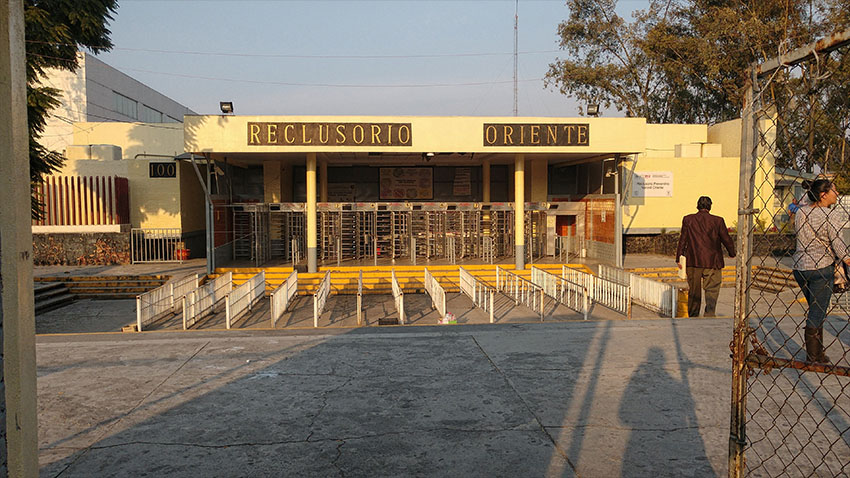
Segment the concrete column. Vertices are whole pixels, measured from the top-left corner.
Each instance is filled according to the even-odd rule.
[[[324,159],[319,162],[320,168],[319,178],[320,184],[319,194],[320,198],[320,202],[328,202],[328,178],[327,174],[328,170],[327,160]]]
[[[313,273],[317,272],[317,234],[316,179],[316,153],[307,153],[306,168],[306,201],[307,223],[307,250],[308,272]]]
[[[482,200],[485,204],[491,202],[490,196],[491,180],[491,164],[490,160],[484,160],[482,164],[482,192],[483,196]]]
[[[23,3],[19,0],[9,0],[0,3],[0,119],[0,186],[0,322],[2,341],[0,353],[0,391],[0,421],[3,451],[0,460],[0,467],[10,476],[38,476],[37,435],[37,406],[33,286],[33,268],[31,222],[29,217],[30,205],[30,184],[29,171]]]
[[[534,159],[530,161],[531,170],[529,175],[530,177],[530,191],[529,202],[546,202],[548,199],[548,161],[545,159]]]
[[[524,175],[525,165],[525,159],[523,154],[516,154],[514,168],[514,191],[515,203],[514,207],[515,223],[515,246],[516,270],[525,270],[525,264],[524,253],[525,249],[524,238],[524,225],[525,179]]]
[[[269,203],[273,203],[282,202],[281,188],[282,182],[282,170],[280,160],[268,160],[263,162],[264,190],[264,202]]]

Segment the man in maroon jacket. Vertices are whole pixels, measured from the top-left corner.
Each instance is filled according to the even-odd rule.
[[[714,316],[722,278],[721,270],[724,266],[722,246],[726,247],[730,257],[735,257],[735,246],[728,232],[723,218],[709,213],[712,203],[710,197],[702,196],[697,201],[697,213],[688,215],[683,218],[679,242],[676,254],[677,261],[680,256],[685,256],[687,280],[689,289],[688,302],[688,317],[698,317],[701,306],[702,289],[705,289],[706,303],[704,316]]]

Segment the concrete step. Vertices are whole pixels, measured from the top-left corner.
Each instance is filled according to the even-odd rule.
[[[61,283],[45,283],[34,286],[34,309],[36,314],[38,314],[59,308],[69,304],[75,301],[75,296],[69,292],[65,284]]]

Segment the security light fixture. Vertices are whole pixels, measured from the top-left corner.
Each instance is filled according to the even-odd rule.
[[[599,109],[599,104],[588,104],[586,107],[586,112],[588,116],[598,117],[600,112]]]
[[[220,108],[222,113],[225,114],[232,114],[234,110],[233,107],[233,103],[229,101],[227,102],[220,102]]]

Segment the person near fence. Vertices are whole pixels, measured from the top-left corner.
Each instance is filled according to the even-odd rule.
[[[831,363],[825,353],[823,342],[823,325],[833,292],[835,265],[836,257],[850,265],[850,255],[840,232],[846,220],[830,208],[838,201],[838,193],[831,181],[824,179],[818,179],[812,182],[804,181],[803,185],[806,190],[807,201],[802,202],[795,215],[796,249],[793,255],[793,274],[805,297],[808,306],[804,334],[807,362]]]
[[[697,202],[697,213],[686,215],[683,219],[676,255],[677,261],[680,256],[685,256],[685,265],[688,287],[688,317],[698,317],[700,312],[703,289],[705,293],[705,307],[704,316],[715,316],[718,296],[722,279],[721,271],[724,266],[722,246],[726,248],[730,257],[735,257],[735,246],[729,234],[723,217],[710,214],[712,200],[707,196],[701,196]],[[677,262],[681,269],[683,264]]]

